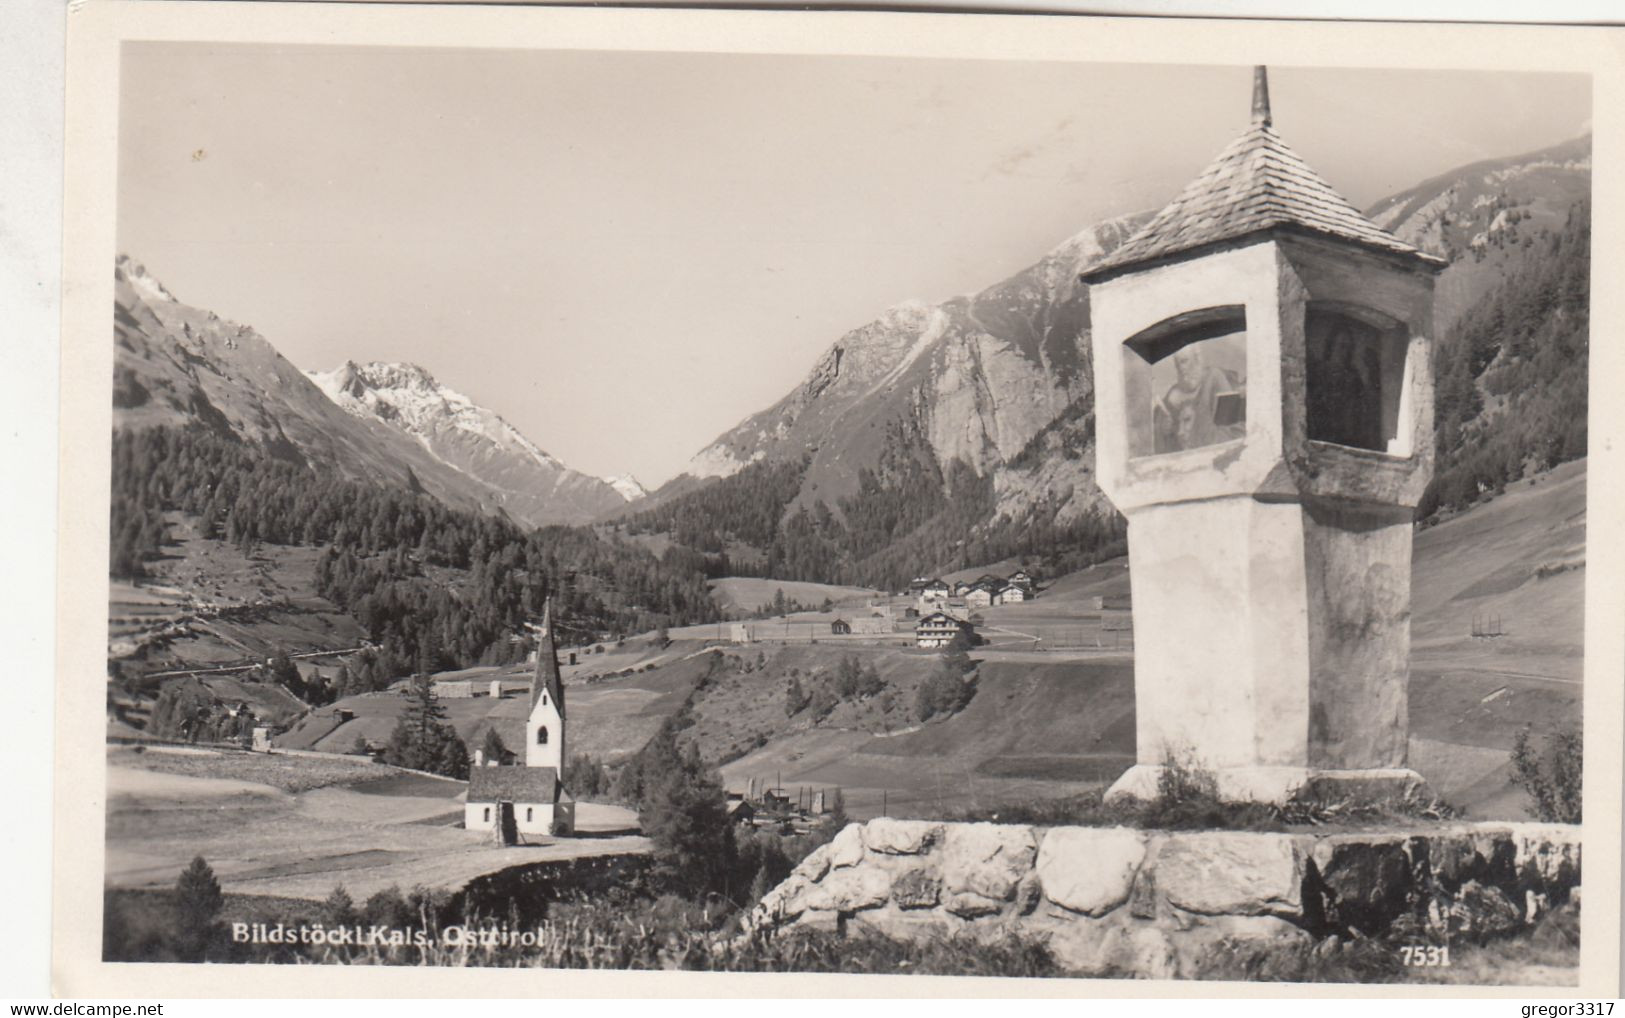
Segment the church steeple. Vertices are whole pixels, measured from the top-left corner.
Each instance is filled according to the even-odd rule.
[[[560,715],[564,714],[564,697],[551,616],[551,597],[544,602],[543,616],[540,626],[536,628],[537,638],[536,662],[531,694],[531,706],[533,710],[544,692],[550,695]]]
[[[530,702],[525,759],[528,767],[550,767],[561,774],[565,759],[565,703],[562,679],[558,662],[550,598],[544,604],[541,625],[532,627],[537,635],[536,657]]]

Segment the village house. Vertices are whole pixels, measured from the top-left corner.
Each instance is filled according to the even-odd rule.
[[[965,605],[972,609],[989,607],[993,602],[993,594],[983,586],[977,586],[965,595]]]
[[[993,604],[1014,604],[1026,602],[1028,596],[1026,590],[1021,586],[1014,584],[1009,584],[995,594]]]
[[[765,808],[776,811],[786,812],[790,809],[791,803],[790,797],[781,790],[766,790],[761,798]]]
[[[916,646],[923,648],[940,648],[948,645],[962,633],[968,636],[973,635],[973,630],[969,623],[939,611],[922,617],[916,626]]]
[[[931,579],[922,590],[921,596],[928,600],[944,600],[951,596],[951,588],[946,582],[940,579]]]
[[[727,817],[731,823],[741,826],[753,825],[755,817],[755,809],[751,804],[741,798],[737,799],[730,796],[730,800],[727,805],[726,810]]]
[[[832,635],[850,635],[853,630],[852,625],[844,619],[838,618],[830,622],[830,630]]]
[[[551,622],[551,603],[547,603],[537,635],[536,661],[531,693],[531,707],[525,730],[525,765],[506,767],[481,759],[483,765],[471,769],[465,809],[465,828],[492,831],[501,844],[516,844],[519,835],[571,834],[574,830],[575,804],[561,783],[565,752],[565,701]]]

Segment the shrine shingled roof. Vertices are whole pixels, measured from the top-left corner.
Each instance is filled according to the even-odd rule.
[[[1366,218],[1299,157],[1273,129],[1263,68],[1256,70],[1252,125],[1165,207],[1119,247],[1083,273],[1086,282],[1106,278],[1140,264],[1167,261],[1179,255],[1271,229],[1288,228],[1349,241],[1434,268],[1442,267],[1446,262],[1403,241]]]

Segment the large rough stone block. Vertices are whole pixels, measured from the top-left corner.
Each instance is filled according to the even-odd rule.
[[[891,898],[900,909],[913,910],[934,908],[942,898],[942,880],[927,869],[917,868],[893,875],[891,883]]]
[[[1306,931],[1279,917],[1225,915],[1204,918],[1185,935],[1170,938],[1170,945],[1175,955],[1175,973],[1181,979],[1239,979],[1270,971],[1272,967],[1285,963],[1288,972],[1297,968],[1295,953],[1305,957],[1313,948],[1313,939]]]
[[[1445,888],[1452,891],[1469,881],[1504,883],[1512,879],[1515,871],[1514,858],[1515,851],[1502,827],[1439,832],[1426,838],[1430,873]]]
[[[942,939],[968,927],[968,923],[955,917],[939,913],[901,912],[888,907],[864,912],[852,918],[847,927],[847,935],[875,933],[900,942]]]
[[[1135,879],[1145,857],[1146,837],[1143,833],[1125,828],[1102,829],[1068,827],[1051,829],[1045,836],[1037,856],[1037,871],[1045,896],[1064,909],[1098,917],[1120,906],[1129,898]]]
[[[1510,825],[1509,837],[1513,846],[1513,862],[1523,882],[1537,885],[1539,890],[1548,893],[1569,888],[1579,880],[1581,850],[1578,827],[1572,825],[1527,823]]]
[[[1102,918],[1075,916],[1066,919],[1027,924],[1027,929],[1044,937],[1055,960],[1068,971],[1079,975],[1101,977],[1171,978],[1175,974],[1177,958],[1169,932],[1151,924],[1134,922],[1120,911]]]
[[[803,913],[794,925],[801,929],[832,933],[839,932],[841,925],[840,915],[836,911],[822,910],[813,910]]]
[[[753,925],[758,927],[779,925],[794,920],[806,910],[806,892],[813,885],[800,875],[793,875],[784,882],[767,892],[752,913]]]
[[[952,893],[968,893],[999,901],[1012,899],[1018,882],[1032,869],[1037,846],[1031,827],[977,823],[946,826],[942,844],[934,854],[939,860],[945,888]]]
[[[862,827],[863,843],[872,851],[888,854],[918,854],[928,851],[942,839],[944,829],[942,824],[925,821],[904,820],[882,817],[870,821]]]
[[[855,866],[864,859],[864,843],[861,825],[850,824],[837,834],[827,847],[829,867],[833,869]]]
[[[1178,908],[1203,915],[1300,915],[1302,906],[1303,861],[1292,837],[1269,833],[1205,832],[1170,836],[1159,852],[1155,862],[1158,886],[1167,901]]]
[[[876,868],[864,867],[851,867],[832,871],[818,884],[814,885],[807,891],[805,899],[806,908],[818,910],[851,911],[877,907],[885,903],[889,897],[890,881],[888,874]]]
[[[1002,911],[1004,902],[980,894],[966,892],[947,895],[943,901],[943,910],[965,919],[970,919],[993,915]]]
[[[1339,930],[1354,929],[1370,936],[1385,930],[1394,918],[1411,908],[1419,884],[1426,880],[1426,845],[1418,845],[1414,854],[1407,838],[1357,835],[1327,838],[1315,844],[1311,854],[1319,875],[1318,889],[1323,896],[1317,921]]]
[[[820,880],[830,868],[830,846],[826,844],[820,846],[803,859],[792,872],[796,876],[812,882]]]
[[[1467,881],[1449,902],[1435,901],[1429,909],[1429,924],[1436,934],[1447,938],[1458,936],[1477,938],[1503,934],[1517,929],[1526,922],[1522,909],[1497,887],[1481,885],[1474,881]]]
[[[1015,907],[1018,914],[1024,916],[1032,914],[1043,899],[1042,884],[1035,868],[1025,874],[1017,884],[1014,897]]]

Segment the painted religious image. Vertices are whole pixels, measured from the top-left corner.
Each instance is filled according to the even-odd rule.
[[[319,38],[312,45],[127,40],[119,58],[117,241],[91,277],[112,281],[96,341],[112,403],[111,470],[105,661],[104,865],[93,892],[102,961],[972,975],[1102,979],[1578,985],[1585,645],[1592,78],[1578,74],[1221,65],[865,55],[380,46]],[[79,674],[102,704],[100,639]]]
[[[1389,409],[1397,415],[1397,395],[1400,383],[1398,358],[1391,354],[1385,358],[1391,362],[1385,371],[1384,338],[1376,327],[1343,314],[1309,314],[1306,341],[1308,346],[1307,417],[1309,439],[1377,451],[1388,451],[1390,442],[1397,436],[1388,425]]]
[[[1152,386],[1157,395],[1153,410],[1156,453],[1174,452],[1220,443],[1244,437],[1246,428],[1246,337],[1243,333],[1188,343],[1152,366]]]

